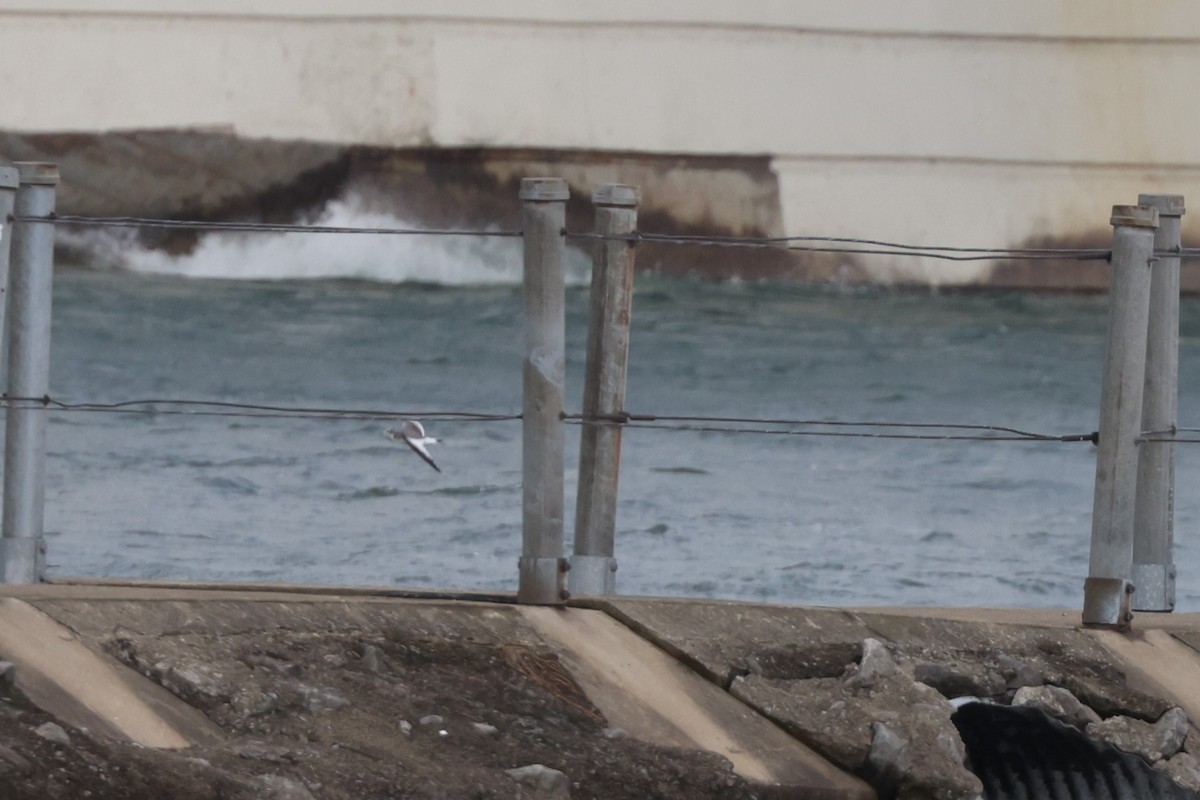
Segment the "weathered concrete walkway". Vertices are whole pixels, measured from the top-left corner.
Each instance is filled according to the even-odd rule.
[[[25,714],[28,724],[52,715],[92,769],[74,774],[63,751],[48,763],[64,772],[62,790],[88,779],[94,797],[106,797],[106,762],[152,791],[171,791],[167,772],[199,793],[175,796],[382,797],[401,786],[417,797],[512,797],[512,781],[526,780],[527,797],[750,797],[869,798],[890,778],[879,771],[876,724],[883,720],[906,739],[910,762],[900,786],[935,785],[949,798],[979,790],[947,735],[951,694],[998,697],[1022,684],[1065,687],[1105,716],[1124,714],[1153,722],[1174,705],[1200,720],[1200,615],[1139,615],[1130,634],[1078,630],[1078,612],[964,609],[821,609],[709,601],[622,598],[581,602],[567,609],[516,606],[503,596],[416,597],[367,589],[98,583],[0,587],[0,659],[14,663],[16,686],[37,708],[0,715],[0,786],[16,797],[50,796],[34,750],[50,743],[31,740],[11,718]],[[517,778],[504,771],[538,762],[567,777]],[[134,754],[94,739],[163,749]],[[883,644],[885,670],[867,652],[869,639]]]

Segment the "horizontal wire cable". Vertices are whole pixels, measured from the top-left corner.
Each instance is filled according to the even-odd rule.
[[[878,239],[803,235],[776,237],[745,237],[642,233],[608,234],[564,231],[562,236],[573,239],[701,246],[772,249],[813,253],[906,256],[959,262],[998,260],[1109,260],[1111,250],[1098,248],[988,248],[909,244]],[[96,216],[52,214],[44,216],[8,216],[9,221],[84,226],[175,229],[215,232],[462,236],[518,238],[524,236],[520,230],[496,230],[333,226],[251,222],[180,220],[128,216]],[[1174,256],[1191,259],[1200,258],[1200,249],[1161,251],[1155,255]]]
[[[1052,248],[984,248],[972,247],[915,245],[875,239],[847,237],[829,237],[809,235],[803,235],[776,237],[745,237],[673,235],[642,233],[641,238],[651,241],[667,240],[678,241],[700,240],[715,241],[758,241],[766,243],[816,242],[840,244],[852,244],[885,247],[893,249],[966,253],[992,253],[996,252],[1034,254],[1058,253],[1063,252],[1101,254],[1109,251],[1100,249]]]
[[[1149,431],[1142,432],[1136,439],[1137,443],[1200,444],[1200,438],[1190,437],[1179,437],[1179,433],[1200,433],[1200,428],[1192,427],[1174,427],[1169,429]]]
[[[569,424],[614,426],[658,430],[889,439],[923,439],[927,440],[1097,442],[1097,433],[1061,435],[1040,433],[1000,425],[879,421],[858,421],[714,416],[625,414],[587,416],[579,414],[563,414],[562,419]],[[286,406],[225,401],[170,398],[148,398],[108,403],[64,401],[48,396],[37,397],[0,397],[0,406],[16,408],[41,408],[51,412],[107,413],[255,418],[320,419],[379,421],[403,419],[432,419],[447,422],[502,422],[522,420],[523,414],[451,410],[393,410]],[[882,428],[897,430],[931,430],[980,432],[967,434],[800,430],[795,427]],[[736,425],[787,425],[791,428],[733,427]]]
[[[1179,428],[1173,427],[1168,429],[1144,431],[1139,434],[1139,439],[1149,440],[1153,437],[1167,438],[1168,439],[1175,436],[1178,432],[1200,432],[1200,429],[1190,428]]]
[[[398,411],[391,410],[295,407],[222,401],[154,398],[107,403],[69,403],[49,397],[5,397],[0,397],[0,406],[27,408],[23,403],[33,404],[51,411],[161,415],[214,416],[223,417],[311,419],[322,418],[374,421],[405,419],[435,419],[451,422],[498,422],[522,419],[522,414],[463,411],[409,410]],[[157,406],[169,406],[173,408],[162,409]]]
[[[645,414],[621,413],[609,415],[563,415],[567,419],[617,423],[628,422],[681,422],[734,423],[804,426],[903,428],[908,429],[938,429],[988,431],[1012,434],[1032,439],[1057,438],[1057,435],[1039,433],[1006,426],[981,424],[878,421],[865,421],[792,418],[763,418],[720,416]]]
[[[901,255],[954,261],[1067,259],[1074,260],[1109,260],[1112,251],[1102,248],[989,248],[934,245],[918,245],[868,238],[803,235],[772,237],[737,237],[733,236],[647,233],[611,234],[565,231],[561,232],[566,238],[665,244],[776,249],[802,252],[880,255]],[[109,227],[135,227],[225,232],[461,236],[522,238],[523,231],[446,228],[362,227],[226,221],[185,220],[126,216],[90,216],[53,213],[45,216],[9,215],[7,221],[63,225]],[[1153,252],[1155,256],[1200,260],[1200,248],[1183,248]],[[813,246],[813,242],[834,245],[857,245],[862,247]]]
[[[360,227],[271,223],[157,219],[137,217],[100,217],[52,214],[47,216],[10,216],[9,221],[64,225],[110,227],[134,227],[194,230],[216,232],[316,233],[323,234],[421,235],[446,236],[521,237],[522,231],[504,230],[439,229],[378,227]]]
[[[635,232],[628,234],[613,234],[565,232],[568,238],[624,242],[785,250],[796,252],[906,256],[952,261],[1020,260],[1108,260],[1112,252],[1107,249],[1047,248],[976,248],[914,245],[871,239],[807,236],[775,237],[735,237],[653,234]],[[832,244],[856,244],[864,247],[798,245],[791,242],[822,242]]]
[[[880,432],[799,430],[792,428],[754,428],[708,425],[640,423],[636,422],[622,423],[609,420],[569,420],[569,424],[612,426],[656,430],[742,434],[781,435],[811,437],[851,438],[905,440],[1000,442],[1036,441],[1047,442],[1094,442],[1097,438],[1095,433],[1058,436],[1036,436],[1001,434],[997,435],[906,433],[890,433]]]
[[[1087,254],[1066,252],[1055,254],[1048,253],[1040,254],[1017,254],[998,252],[987,255],[956,255],[938,252],[923,251],[823,247],[796,246],[789,246],[785,249],[791,252],[802,252],[826,254],[889,255],[957,262],[996,261],[1001,260],[1064,260],[1087,261],[1109,261],[1110,252]]]
[[[641,415],[637,414],[591,415],[572,414],[563,416],[571,424],[612,426],[665,430],[736,433],[776,434],[860,438],[957,440],[974,441],[1010,441],[1097,442],[1098,433],[1057,435],[1033,432],[1005,426],[993,425],[945,423],[910,423],[879,421],[835,421],[827,420],[700,416],[692,415]],[[835,427],[882,428],[904,430],[944,430],[990,432],[990,435],[974,434],[917,434],[806,430],[797,430],[795,426],[816,427]],[[784,425],[792,427],[783,429],[730,427],[729,425]],[[700,426],[692,423],[707,423]]]

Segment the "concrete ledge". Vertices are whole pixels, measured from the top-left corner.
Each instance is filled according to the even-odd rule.
[[[29,604],[16,599],[0,599],[0,656],[16,664],[17,686],[39,706],[72,725],[128,739],[152,748],[180,748],[220,739],[220,730],[201,714],[154,683],[88,647],[68,629]]]
[[[737,772],[769,796],[819,799],[875,797],[871,787],[833,767],[821,757],[746,706],[602,612],[584,609],[557,610],[543,607],[521,607],[522,614],[560,651],[564,663],[611,724],[624,729],[637,738],[668,746],[705,749],[729,758]]]
[[[1192,720],[1200,720],[1200,654],[1188,644],[1163,629],[1139,631],[1135,630],[1128,634],[1104,630],[1089,631],[1121,664],[1131,685],[1147,693],[1170,698],[1185,711]]]

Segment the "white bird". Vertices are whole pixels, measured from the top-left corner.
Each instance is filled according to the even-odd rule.
[[[422,424],[414,420],[405,420],[399,430],[389,428],[384,431],[384,435],[391,440],[402,440],[427,463],[436,471],[442,472],[428,452],[427,445],[439,443],[438,439],[426,436]]]

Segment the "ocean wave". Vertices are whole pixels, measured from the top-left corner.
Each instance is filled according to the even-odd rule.
[[[388,486],[374,486],[366,489],[344,492],[337,494],[335,499],[341,501],[372,499],[397,496],[403,493],[401,489]]]
[[[93,265],[140,273],[223,280],[359,280],[386,283],[415,283],[452,286],[519,284],[523,276],[521,239],[508,237],[379,234],[218,232],[203,233],[191,251],[179,254],[146,246],[129,229],[103,229],[78,232],[60,231],[65,244],[84,253]],[[354,196],[329,202],[311,224],[330,227],[416,229],[422,227],[391,213],[369,210]],[[590,260],[582,251],[568,247],[564,274],[569,285],[581,285],[590,280]]]
[[[202,485],[214,489],[225,495],[254,496],[260,494],[261,486],[246,478],[237,476],[231,477],[217,476],[202,478],[197,481]]]

